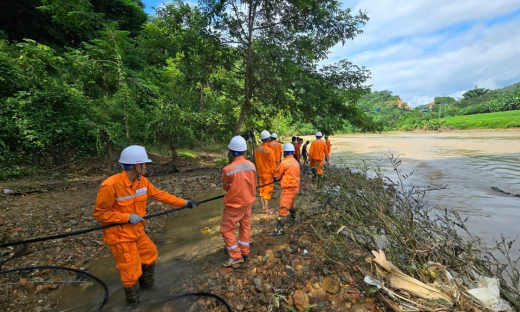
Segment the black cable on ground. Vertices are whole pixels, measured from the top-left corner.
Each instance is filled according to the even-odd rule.
[[[100,279],[93,275],[85,271],[66,267],[50,266],[38,266],[36,267],[15,268],[3,271],[0,271],[0,275],[5,274],[22,271],[29,271],[37,269],[47,269],[66,270],[82,274],[91,278],[97,282],[103,287],[105,295],[104,296],[103,301],[101,305],[97,311],[100,312],[106,304],[109,297],[109,293],[108,288],[104,282]]]
[[[14,246],[44,241],[78,235],[94,231],[108,228],[128,223],[111,223],[113,224],[104,225],[68,233],[64,233],[50,236],[31,239],[22,241],[18,241],[0,244],[0,248],[5,247]],[[158,213],[150,215],[144,216],[143,219],[148,219],[164,215],[185,209],[186,207],[181,207],[168,210]],[[197,202],[200,204],[215,200],[223,197],[226,195],[221,195],[215,197]],[[258,188],[264,187],[275,183],[279,181],[275,181],[270,183],[262,185],[257,187]]]

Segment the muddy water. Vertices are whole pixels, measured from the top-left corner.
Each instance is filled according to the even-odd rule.
[[[469,218],[467,225],[472,233],[482,238],[488,246],[494,246],[493,239],[500,237],[501,233],[511,238],[517,237],[520,233],[520,198],[506,195],[491,189],[492,186],[513,194],[520,194],[520,131],[493,131],[489,132],[408,133],[402,133],[339,135],[332,137],[331,163],[343,165],[359,169],[375,170],[379,167],[389,178],[396,179],[396,176],[386,155],[400,155],[402,173],[415,172],[409,179],[405,181],[405,185],[447,187],[430,193],[428,203],[437,209],[452,209]],[[520,257],[519,248],[515,248],[515,258]]]

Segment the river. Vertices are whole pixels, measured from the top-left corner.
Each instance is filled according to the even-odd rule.
[[[430,192],[428,202],[435,209],[444,210],[444,208],[456,210],[461,216],[469,218],[466,224],[472,234],[481,238],[488,248],[494,246],[493,240],[499,238],[502,233],[511,239],[519,236],[520,206],[520,198],[507,195],[491,189],[495,187],[513,194],[520,194],[520,131],[453,131],[449,132],[417,133],[349,134],[330,137],[332,145],[331,164],[346,166],[356,169],[367,169],[373,173],[378,167],[388,178],[395,179],[396,176],[386,155],[400,155],[402,173],[415,173],[405,181],[405,185],[441,187],[447,188]],[[513,248],[515,259],[520,257],[519,245],[517,241],[517,248]]]

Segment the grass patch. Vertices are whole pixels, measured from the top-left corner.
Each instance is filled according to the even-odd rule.
[[[194,151],[186,149],[178,149],[177,152],[178,156],[190,158],[197,158],[199,157],[197,153]]]
[[[516,111],[497,112],[493,113],[477,114],[445,118],[444,121],[445,125],[452,125],[459,129],[490,129],[507,128],[520,127],[520,110],[514,110]]]

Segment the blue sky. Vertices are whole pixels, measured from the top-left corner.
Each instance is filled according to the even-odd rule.
[[[387,89],[400,96],[402,100],[414,106],[432,102],[435,96],[446,96],[461,97],[463,93],[475,86],[493,89],[503,87],[520,81],[520,1],[516,0],[427,0],[361,0],[357,1],[344,1],[344,7],[352,8],[353,13],[361,10],[366,12],[370,19],[363,29],[364,33],[343,46],[339,45],[333,48],[326,63],[331,63],[346,58],[360,66],[364,66],[372,72],[373,78],[369,81],[375,91]],[[150,8],[160,6],[164,1],[152,0],[145,0],[147,13],[154,14]]]

